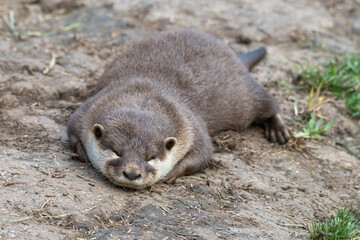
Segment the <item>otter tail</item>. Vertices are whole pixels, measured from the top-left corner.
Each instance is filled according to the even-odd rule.
[[[261,60],[265,57],[266,53],[266,49],[263,47],[260,48],[253,51],[242,54],[237,57],[242,61],[242,62],[248,70],[250,70]]]

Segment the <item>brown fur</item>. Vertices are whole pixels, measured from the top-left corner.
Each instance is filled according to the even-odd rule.
[[[165,158],[170,150],[165,149],[164,140],[169,137],[177,138],[176,146],[181,158],[166,178],[172,181],[181,176],[196,173],[207,167],[212,154],[211,136],[225,129],[243,130],[253,122],[263,122],[266,127],[266,135],[271,141],[287,142],[289,135],[280,117],[277,103],[250,75],[245,67],[231,49],[221,41],[207,34],[191,31],[177,31],[157,34],[128,46],[106,69],[98,84],[96,94],[86,102],[71,116],[68,126],[68,134],[72,147],[82,158],[87,159],[87,154],[83,142],[85,134],[91,132],[94,124],[100,124],[104,129],[101,136],[98,140],[101,146],[114,152],[121,152],[119,158],[105,163],[105,170],[111,165],[116,173],[121,175],[125,165],[137,166],[138,170],[131,170],[144,177],[155,170],[147,164],[148,158],[155,154],[160,159]]]

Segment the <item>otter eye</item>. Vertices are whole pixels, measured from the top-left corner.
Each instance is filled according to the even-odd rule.
[[[114,150],[114,153],[119,157],[123,157],[123,155],[122,151],[116,150]]]
[[[151,156],[150,154],[150,158],[149,156],[147,161],[150,161],[156,159],[156,155],[152,154]]]

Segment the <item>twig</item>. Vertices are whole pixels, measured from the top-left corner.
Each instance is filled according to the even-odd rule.
[[[71,212],[59,215],[51,216],[43,216],[35,218],[37,220],[46,219],[44,218],[53,219],[57,219],[73,215],[74,214],[84,213],[89,211],[99,206],[94,206],[89,208],[88,208],[82,211],[75,212]],[[34,218],[34,216],[33,215],[21,219],[15,220],[8,220],[5,222],[11,223],[15,223],[24,221],[30,219]]]
[[[9,186],[17,184],[25,184],[27,183],[17,181],[5,180],[5,183],[3,183],[0,185],[7,187],[5,186]]]
[[[304,225],[300,224],[287,224],[279,223],[280,226],[287,227],[302,228],[306,228]]]
[[[348,152],[360,160],[360,153],[359,153],[355,150],[346,145],[346,144],[339,141],[335,141],[335,144],[340,146],[347,150]]]
[[[39,210],[40,210],[45,207],[48,202],[52,200],[52,198],[50,198],[46,201],[44,202],[46,203],[43,203]]]
[[[160,204],[160,208],[166,212],[167,213],[169,213],[169,211],[162,206]]]
[[[59,215],[53,216],[43,216],[36,219],[39,220],[45,218],[53,219],[57,219],[73,215],[73,214],[84,213],[93,209],[99,206],[94,206],[92,207],[91,207],[82,211],[75,212],[71,212]]]
[[[271,152],[273,150],[269,150],[264,152],[258,157],[261,158],[265,155]]]
[[[248,180],[250,181],[246,181],[246,183],[261,182],[263,182],[263,180]]]
[[[187,206],[191,208],[192,208],[192,206],[184,201],[179,199],[177,199],[178,201]]]
[[[285,152],[283,151],[278,151],[280,152],[272,153],[271,156],[276,156],[281,154]]]
[[[75,157],[80,156],[78,154],[64,150],[65,149],[58,148],[48,147],[47,149],[53,150],[57,152],[64,153],[62,154],[68,155],[72,157]]]
[[[194,176],[189,176],[189,178],[203,181],[204,181],[208,180],[200,177]]]
[[[35,216],[29,216],[21,219],[15,220],[9,220],[5,222],[14,223],[21,222],[32,218]]]
[[[50,72],[53,67],[55,66],[56,62],[56,55],[55,53],[51,53],[51,59],[49,63],[48,67],[45,68],[42,73],[46,75],[46,74]]]
[[[170,230],[175,236],[176,234],[176,237],[187,240],[187,238],[178,234],[177,232]]]
[[[294,101],[294,112],[295,116],[298,116],[299,113],[297,103],[298,102]]]
[[[194,238],[198,238],[201,236],[194,234],[187,234],[183,233],[185,234],[181,233],[176,233],[181,236]]]
[[[92,180],[82,176],[78,174],[76,174],[76,176],[84,180],[92,183],[96,183],[96,182]]]

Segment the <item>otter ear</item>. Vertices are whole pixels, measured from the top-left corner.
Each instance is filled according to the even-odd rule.
[[[93,132],[96,138],[97,139],[99,140],[103,135],[105,130],[103,126],[99,124],[94,124],[93,127]]]
[[[169,137],[165,139],[165,142],[164,140],[166,150],[170,151],[174,146],[176,144],[177,140],[177,139],[173,137]]]

